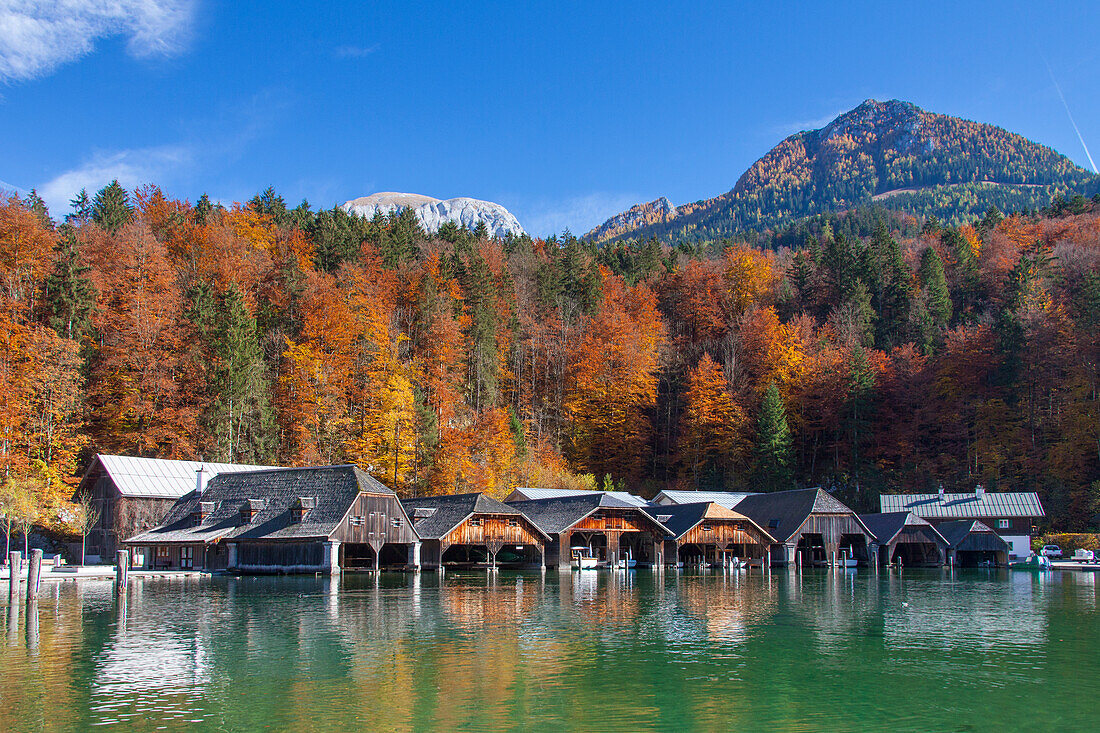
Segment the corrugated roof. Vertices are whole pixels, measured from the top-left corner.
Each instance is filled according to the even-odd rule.
[[[412,498],[402,500],[403,507],[412,520],[416,530],[422,539],[441,539],[472,515],[504,515],[520,517],[541,536],[548,540],[551,539],[546,535],[518,509],[480,493],[462,494]],[[419,512],[416,510],[433,510]]]
[[[97,461],[110,477],[122,496],[133,498],[160,498],[177,499],[194,490],[196,485],[196,473],[200,467],[206,467],[211,479],[218,474],[234,473],[270,469],[275,467],[256,465],[158,459],[98,454],[89,471],[89,476]]]
[[[519,510],[534,524],[547,535],[557,534],[568,529],[599,508],[615,508],[635,510],[648,519],[663,532],[669,532],[650,512],[654,507],[642,507],[620,500],[609,492],[599,493],[579,492],[565,496],[534,500],[508,502]]]
[[[567,498],[585,495],[601,494],[608,495],[634,506],[646,507],[650,504],[644,499],[628,492],[618,491],[593,491],[570,489],[551,489],[527,487],[520,487],[515,489],[504,499],[507,502],[546,499]]]
[[[355,466],[339,466],[281,469],[221,474],[210,481],[200,499],[193,491],[176,502],[161,525],[125,541],[132,544],[149,544],[210,541],[221,538],[250,539],[295,539],[328,537],[335,530],[360,492],[393,495],[392,491]],[[298,521],[293,521],[291,513],[302,497],[314,498],[314,506]],[[198,527],[192,525],[199,502],[215,504],[214,509]],[[241,508],[255,499],[263,499],[263,505],[246,524],[242,518]]]
[[[738,503],[746,497],[751,495],[755,492],[690,491],[676,490],[663,490],[655,497],[652,503],[657,505],[663,497],[668,499],[671,504],[688,504],[702,502],[712,502],[730,509],[735,508]]]
[[[1039,517],[1046,516],[1037,494],[1033,492],[983,492],[983,494],[970,493],[958,494],[946,493],[941,496],[937,494],[885,494],[880,496],[880,508],[882,512],[911,511],[923,518],[952,518],[961,519],[984,518]]]

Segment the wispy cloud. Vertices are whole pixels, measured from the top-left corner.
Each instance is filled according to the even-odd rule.
[[[346,45],[340,46],[334,49],[334,55],[338,58],[361,58],[372,54],[379,50],[380,46],[378,43],[367,46],[362,46]]]
[[[838,109],[819,118],[793,121],[777,125],[772,128],[772,132],[778,135],[785,137],[802,131],[819,129],[825,126],[831,122],[845,111],[845,109]]]
[[[509,208],[528,232],[534,236],[547,236],[561,233],[567,229],[579,236],[587,232],[610,217],[623,211],[644,199],[633,193],[595,192],[587,194],[568,197],[561,199],[514,203]]]
[[[193,167],[196,152],[189,146],[181,145],[166,146],[95,153],[80,165],[57,176],[40,186],[39,193],[56,218],[69,210],[69,202],[82,188],[92,194],[116,178],[125,188],[131,189],[144,184],[162,181],[169,173]]]
[[[21,188],[6,182],[0,179],[0,193],[5,197],[11,193],[15,193],[21,196],[26,196],[28,192]]]
[[[132,56],[142,58],[175,55],[185,47],[190,37],[197,0],[0,0],[0,80],[10,82],[30,79],[47,74],[63,64],[91,53],[97,40],[120,35],[128,38],[127,49]]]

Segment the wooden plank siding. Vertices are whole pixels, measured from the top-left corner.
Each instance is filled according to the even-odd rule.
[[[834,558],[839,558],[841,545],[845,536],[852,538],[862,538],[863,555],[856,558],[864,561],[870,561],[869,550],[875,539],[865,529],[854,514],[831,514],[815,513],[808,516],[801,526],[789,539],[785,546],[793,550],[797,548],[802,540],[809,535],[820,536],[820,546],[824,553],[824,561],[830,561]],[[819,546],[814,542],[813,547]]]
[[[666,540],[666,562],[673,563],[682,560],[679,550],[689,545],[696,545],[701,549],[705,560],[709,562],[720,562],[721,558],[731,546],[742,546],[748,554],[744,557],[762,557],[773,542],[757,529],[747,520],[740,520],[716,518],[705,518],[676,540]],[[714,550],[712,559],[709,548]]]
[[[619,560],[623,535],[633,533],[641,534],[641,539],[650,544],[652,556],[646,559],[651,562],[663,562],[663,542],[667,534],[664,528],[637,510],[625,508],[601,508],[580,520],[567,530],[560,533],[555,562],[568,565],[569,561],[569,549],[575,536],[587,542],[586,536],[602,535],[606,542],[606,554],[605,561],[612,562]]]

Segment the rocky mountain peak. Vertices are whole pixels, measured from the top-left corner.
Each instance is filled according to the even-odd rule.
[[[389,214],[411,208],[425,231],[431,233],[437,232],[445,222],[453,222],[461,227],[472,230],[482,222],[492,237],[511,235],[520,236],[526,233],[516,218],[504,207],[496,203],[465,197],[460,197],[444,200],[418,194],[391,192],[381,192],[347,201],[342,206],[346,211],[372,219],[377,213]]]

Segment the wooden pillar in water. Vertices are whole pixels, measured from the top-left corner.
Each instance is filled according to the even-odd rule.
[[[118,550],[116,554],[116,576],[115,583],[116,594],[121,595],[125,592],[127,586],[129,563],[129,550]]]
[[[19,554],[16,550],[9,553],[9,598],[13,600],[18,597],[20,586],[20,567]]]
[[[27,602],[35,601],[38,597],[39,591],[40,576],[43,553],[41,549],[31,550],[30,559],[28,566],[28,585]]]

